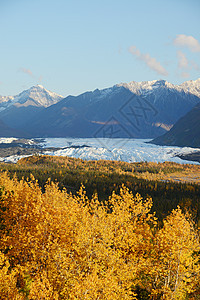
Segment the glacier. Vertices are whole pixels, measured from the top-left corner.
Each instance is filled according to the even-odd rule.
[[[43,139],[35,139],[39,142],[38,144],[43,150],[43,154],[55,156],[65,156],[83,159],[84,160],[110,160],[130,162],[140,162],[144,161],[149,162],[162,162],[169,161],[184,164],[188,163],[195,164],[200,164],[197,162],[191,161],[187,161],[177,157],[179,155],[197,152],[199,153],[200,149],[187,147],[167,146],[160,146],[149,143],[152,139],[133,139],[115,138],[111,139],[107,138],[47,138]],[[0,161],[16,163],[21,158],[26,156],[13,155],[6,157],[0,157]],[[0,143],[5,142],[6,139],[0,138]],[[51,150],[44,150],[47,148],[51,148]],[[13,139],[9,139],[10,142]]]
[[[47,138],[44,142],[43,146],[48,147],[61,147],[62,149],[54,151],[46,151],[45,154],[51,155],[62,156],[66,156],[84,159],[85,160],[112,160],[130,162],[139,162],[144,161],[151,162],[161,162],[170,161],[180,163],[187,163],[198,164],[198,162],[185,161],[181,159],[176,155],[186,154],[200,151],[200,149],[187,147],[182,148],[173,146],[160,146],[148,143],[146,143],[152,141],[149,139],[109,139],[103,138],[99,139],[91,138],[81,138],[77,139],[69,138]]]

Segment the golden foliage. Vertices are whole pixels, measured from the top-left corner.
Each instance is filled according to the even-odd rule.
[[[149,293],[149,299],[181,299],[195,291],[195,286],[199,278],[199,269],[198,260],[199,242],[193,225],[188,216],[184,215],[179,208],[173,211],[164,222],[164,227],[158,229],[156,216],[150,212],[152,205],[152,199],[143,200],[139,194],[135,196],[123,185],[118,195],[114,192],[107,202],[100,203],[96,194],[90,201],[87,197],[83,185],[76,196],[64,190],[59,190],[58,185],[48,181],[43,193],[34,177],[29,181],[18,181],[15,177],[11,180],[5,172],[0,176],[1,196],[1,213],[0,248],[2,252],[0,257],[1,295],[5,295],[0,299],[56,299],[137,299],[136,289],[144,288]]]
[[[197,235],[194,229],[193,224],[188,216],[183,214],[179,207],[171,213],[164,222],[163,228],[159,230],[155,237],[154,246],[151,263],[153,263],[151,271],[149,272],[152,281],[151,294],[157,299],[156,295],[163,295],[163,299],[186,299],[186,295],[187,295],[195,290],[195,286],[198,282],[199,278],[199,257],[197,251],[199,251],[199,243]]]
[[[18,292],[16,285],[17,283],[17,279],[16,274],[17,276],[17,272],[15,269],[11,270],[10,269],[10,265],[8,260],[6,256],[1,252],[0,253],[0,299],[8,299],[19,300],[24,299]]]

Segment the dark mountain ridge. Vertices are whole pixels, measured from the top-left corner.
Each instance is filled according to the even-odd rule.
[[[161,145],[180,146],[182,147],[186,146],[191,147],[195,147],[200,148],[200,104],[197,104],[195,107],[184,116],[178,120],[170,131],[159,137],[158,137],[152,141],[153,143]]]

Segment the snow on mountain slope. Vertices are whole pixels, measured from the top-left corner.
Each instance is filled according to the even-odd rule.
[[[161,88],[159,87],[167,88],[165,87],[172,88],[175,86],[163,80],[153,80],[155,81],[151,81],[137,82],[133,81],[128,83],[121,83],[116,86],[122,86],[128,89],[132,92],[139,95],[144,95],[152,93],[156,91],[156,89]]]
[[[103,137],[109,137],[105,134],[112,131],[118,134],[111,137],[153,138],[162,135],[172,127],[179,118],[183,116],[189,111],[198,103],[200,102],[200,98],[190,93],[184,91],[190,86],[190,91],[194,90],[194,86],[198,88],[198,82],[185,84],[184,89],[182,87],[173,85],[163,80],[156,80],[144,82],[132,82],[128,84],[119,84],[107,89],[90,91],[77,96],[69,96],[40,112],[30,121],[25,124],[27,130],[32,137],[96,137],[96,135]],[[11,126],[8,119],[3,118],[3,121]]]
[[[168,82],[164,80],[155,80],[151,81],[137,82],[133,81],[128,83],[121,83],[116,86],[122,86],[130,90],[130,91],[139,95],[144,95],[153,93],[157,91],[159,91],[160,88],[164,90],[171,89],[175,91],[180,92],[190,93],[200,98],[200,78],[194,81],[190,80],[183,83],[179,85],[175,85]]]
[[[112,87],[106,88],[101,90],[97,89],[92,93],[99,95],[99,99],[104,98],[110,94],[115,92],[116,88],[121,86],[129,90],[135,94],[140,95],[145,95],[153,93],[160,90],[172,89],[178,92],[182,91],[186,93],[190,93],[200,98],[200,78],[194,81],[190,80],[183,83],[179,85],[175,85],[168,82],[164,80],[160,80],[146,81],[140,82],[132,81],[128,83],[123,83],[117,84]],[[0,96],[0,111],[11,105],[16,103],[25,104],[28,98],[29,98],[35,101],[35,105],[47,107],[58,102],[64,97],[60,95],[45,89],[42,85],[36,85],[27,90],[26,90],[15,96]]]
[[[9,107],[13,105],[18,106],[18,107],[31,105],[41,107],[47,107],[58,102],[59,101],[64,97],[53,92],[47,90],[41,85],[36,85],[27,90],[26,90],[15,96],[0,96],[0,111],[2,111]]]
[[[195,95],[200,98],[200,78],[194,81],[190,80],[191,81],[187,81],[178,86],[179,88],[184,90],[185,93],[187,93],[187,92],[192,94]]]
[[[1,97],[0,104],[0,119],[8,126],[19,130],[25,132],[27,137],[96,137],[97,135],[101,137],[108,137],[109,129],[117,134],[111,137],[153,138],[162,135],[167,131],[182,117],[198,104],[200,99],[200,78],[195,81],[187,81],[180,85],[174,85],[164,80],[156,80],[152,81],[123,83],[101,90],[97,89],[77,96],[69,96],[63,99],[63,97],[54,93],[48,91],[39,85],[33,87],[11,98]]]

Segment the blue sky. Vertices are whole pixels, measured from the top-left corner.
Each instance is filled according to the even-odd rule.
[[[66,96],[70,94],[77,95],[85,91],[105,88],[121,82],[140,81],[163,79],[175,84],[179,84],[187,80],[195,80],[200,77],[200,0],[194,0],[103,0],[0,0],[0,95],[14,95],[36,84],[41,84],[46,88]]]

